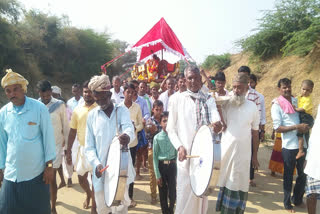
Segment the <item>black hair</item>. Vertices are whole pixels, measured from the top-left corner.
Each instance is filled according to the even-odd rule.
[[[154,100],[153,107],[157,106],[158,107],[163,107],[163,102],[159,100],[156,100],[155,102]]]
[[[304,85],[304,84],[312,88],[312,90],[314,86],[314,82],[312,80],[306,79],[308,80],[303,80],[302,85]]]
[[[250,74],[250,79],[254,81],[256,83],[257,83],[257,79],[256,75],[252,74]]]
[[[164,111],[161,115],[160,118],[160,122],[161,122],[163,117],[168,117],[169,113],[168,111]]]
[[[52,91],[51,84],[48,80],[42,80],[38,82],[37,85],[37,89],[41,92]]]
[[[130,84],[135,84],[139,85],[139,82],[136,80],[132,80],[131,79]]]
[[[185,77],[184,73],[179,73],[176,78],[178,80],[186,78]]]
[[[83,88],[88,88],[88,87],[90,80],[86,80],[82,85]]]
[[[167,84],[168,81],[173,80],[174,84],[176,82],[175,79],[176,78],[170,77],[167,78],[165,83]]]
[[[251,71],[249,67],[247,66],[242,66],[238,69],[238,73],[247,73],[249,76],[251,73]]]
[[[125,85],[123,88],[124,90],[123,89],[124,92],[130,88],[134,90],[135,90],[135,85],[134,84],[130,82],[130,83]]]
[[[72,87],[81,88],[80,84],[78,83],[76,83],[72,85]]]
[[[141,84],[145,84],[146,87],[147,85],[147,83],[143,81],[142,81],[138,84],[140,85]]]
[[[281,85],[285,85],[286,86],[291,85],[291,80],[290,80],[287,78],[283,78],[279,80],[277,85],[279,89],[281,86]]]
[[[224,72],[220,71],[218,71],[215,76],[214,79],[214,80],[219,81],[226,81],[225,75]]]

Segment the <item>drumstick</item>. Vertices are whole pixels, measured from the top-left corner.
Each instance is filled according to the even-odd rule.
[[[108,164],[107,166],[100,170],[100,173],[104,172],[109,166]]]
[[[201,156],[193,155],[186,155],[186,158],[199,158]]]

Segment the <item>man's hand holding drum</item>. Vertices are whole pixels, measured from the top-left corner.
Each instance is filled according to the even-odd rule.
[[[215,133],[219,133],[222,129],[223,125],[220,121],[216,121],[218,122],[212,123],[213,130]]]
[[[178,149],[178,155],[179,161],[182,161],[186,159],[187,152],[185,148],[182,146],[181,145]]]

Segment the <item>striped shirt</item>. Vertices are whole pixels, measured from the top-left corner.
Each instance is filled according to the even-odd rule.
[[[246,98],[250,101],[254,102],[256,105],[259,111],[260,117],[261,119],[262,117],[262,112],[261,108],[260,97],[256,90],[251,88],[250,86],[249,89],[246,95]]]

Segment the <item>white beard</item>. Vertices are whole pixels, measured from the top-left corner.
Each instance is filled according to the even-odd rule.
[[[229,102],[231,105],[236,106],[240,106],[244,103],[246,98],[245,99],[245,95],[240,95],[240,96],[233,94],[230,99]]]

